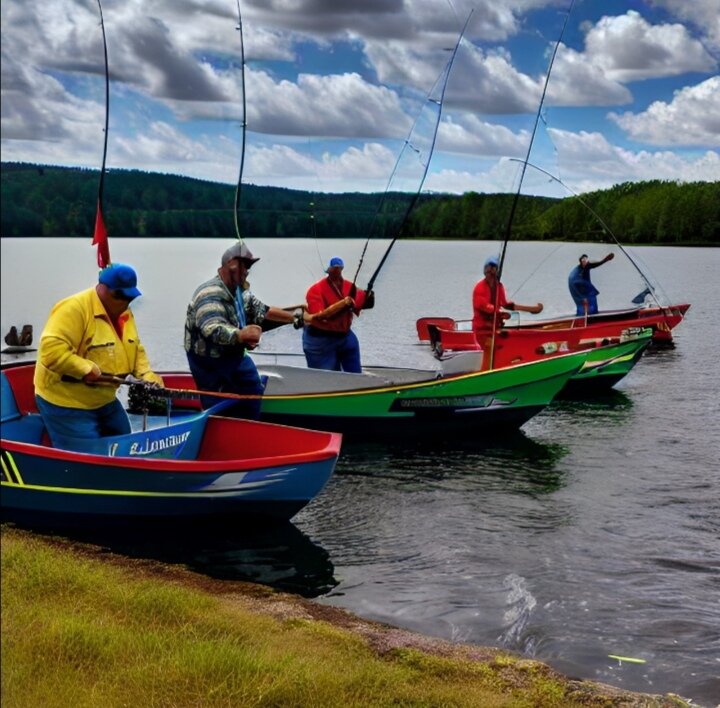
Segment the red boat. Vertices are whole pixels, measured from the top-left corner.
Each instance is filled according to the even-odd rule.
[[[651,328],[653,343],[672,343],[672,330],[684,317],[691,304],[679,304],[666,307],[645,307],[606,311],[585,317],[569,316],[523,323],[510,321],[505,321],[500,339],[504,341],[512,334],[522,332],[528,333],[527,340],[532,350],[538,347],[552,334],[552,338],[566,342],[571,351],[580,340],[612,340],[620,337],[630,328]],[[447,317],[422,317],[415,322],[419,341],[427,341],[438,355],[451,351],[476,351],[481,349],[474,336],[470,320],[457,320]],[[518,346],[522,338],[518,337]],[[501,365],[496,361],[495,366]]]

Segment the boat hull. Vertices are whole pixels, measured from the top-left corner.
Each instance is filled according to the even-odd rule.
[[[585,366],[575,375],[570,378],[561,392],[559,396],[571,396],[575,397],[606,392],[627,376],[640,359],[652,340],[651,332],[647,330],[644,334],[635,339],[604,346],[590,351]]]
[[[581,329],[587,332],[586,336],[599,337],[617,337],[625,329],[629,327],[652,328],[652,342],[660,344],[672,343],[672,331],[683,319],[691,304],[683,303],[662,308],[656,307],[645,307],[601,312],[587,317],[568,316],[542,320],[534,318],[527,322],[505,322],[504,331],[525,330],[547,330]],[[475,343],[469,320],[457,321],[448,317],[422,317],[415,322],[419,340],[433,343],[433,327],[442,330],[444,350],[471,350]]]
[[[327,372],[283,365],[260,366],[259,370],[268,380],[261,408],[261,419],[342,432],[352,437],[403,437],[419,435],[462,436],[495,434],[499,430],[515,430],[549,404],[562,389],[569,378],[580,370],[586,361],[587,353],[574,353],[492,372],[469,372],[448,376],[435,372],[375,367],[368,367],[363,374],[344,374],[340,372]],[[165,374],[166,385],[181,388],[195,387],[189,374]]]
[[[609,389],[625,377],[637,363],[651,342],[651,330],[647,329],[621,341],[609,342],[605,340],[582,340],[569,343],[571,348],[585,348],[587,352],[586,362],[580,370],[570,377],[558,395],[589,395]],[[548,339],[545,333],[536,336],[532,333],[503,332],[503,336],[497,338],[496,360],[498,366],[508,366],[519,361],[543,357],[552,358],[559,351],[565,351],[569,348],[567,339]],[[467,359],[467,368],[487,366],[487,357],[477,343],[474,350],[446,354],[446,360],[456,361],[456,366],[461,366],[463,358]]]
[[[213,410],[182,415],[168,424],[150,417],[148,429],[115,438],[105,438],[80,450],[60,449],[50,446],[40,414],[33,410],[34,400],[30,392],[33,366],[26,366],[2,370],[2,414],[0,456],[1,507],[4,518],[52,515],[65,517],[80,525],[97,517],[157,520],[219,520],[227,517],[241,523],[251,518],[289,519],[322,491],[332,474],[340,451],[341,438],[338,434],[212,415]]]
[[[196,520],[235,517],[239,522],[253,515],[288,520],[321,491],[332,473],[336,461],[329,459],[303,464],[302,475],[295,465],[266,466],[246,471],[204,471],[200,469],[179,473],[177,469],[163,471],[150,466],[126,467],[109,467],[96,459],[86,461],[43,454],[3,441],[2,504],[3,516],[13,517],[13,513],[26,517],[29,513],[71,515],[80,523],[95,516],[109,516]]]

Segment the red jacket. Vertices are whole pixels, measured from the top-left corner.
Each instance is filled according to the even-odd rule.
[[[473,330],[477,333],[481,332],[484,333],[492,332],[495,308],[494,303],[495,294],[485,278],[475,285],[473,292],[473,317],[472,322]],[[494,286],[498,288],[497,299],[498,308],[507,307],[509,304],[506,297],[504,286],[499,282]],[[496,324],[496,328],[500,328],[504,319],[502,313],[498,312]]]
[[[319,313],[331,305],[338,302],[348,295],[353,297],[356,308],[343,310],[329,320],[314,320],[311,326],[320,330],[332,332],[342,332],[347,333],[351,327],[353,314],[358,315],[366,301],[366,292],[356,288],[356,292],[352,295],[353,283],[344,279],[338,288],[326,277],[312,285],[306,293],[307,311],[311,314]]]

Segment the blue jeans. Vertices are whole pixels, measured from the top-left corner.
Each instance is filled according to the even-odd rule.
[[[97,409],[78,409],[55,405],[36,395],[36,403],[52,443],[54,447],[66,448],[72,445],[66,438],[74,438],[93,439],[108,436],[126,434],[132,432],[128,416],[122,404],[118,399]]]
[[[260,418],[261,398],[264,391],[264,387],[254,362],[250,356],[218,358],[200,356],[189,350],[187,357],[190,369],[199,390],[233,393],[258,397],[240,401],[231,407],[223,410],[223,415],[256,420]],[[204,407],[207,408],[221,401],[220,397],[204,396],[200,398]]]
[[[305,327],[303,331],[303,349],[308,367],[318,369],[349,372],[354,373],[361,373],[361,363],[359,342],[355,334],[351,330],[346,334],[338,336],[334,333],[323,333],[316,329]]]

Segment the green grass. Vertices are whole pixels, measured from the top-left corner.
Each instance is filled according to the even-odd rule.
[[[617,705],[600,696],[572,700],[569,683],[539,663],[501,655],[489,662],[444,658],[413,649],[399,649],[378,656],[361,636],[322,621],[303,619],[279,619],[258,610],[250,611],[237,596],[214,594],[144,571],[142,565],[109,563],[25,532],[2,527],[2,657],[1,698],[3,707],[190,706],[290,706],[319,708],[389,706],[528,706]]]

